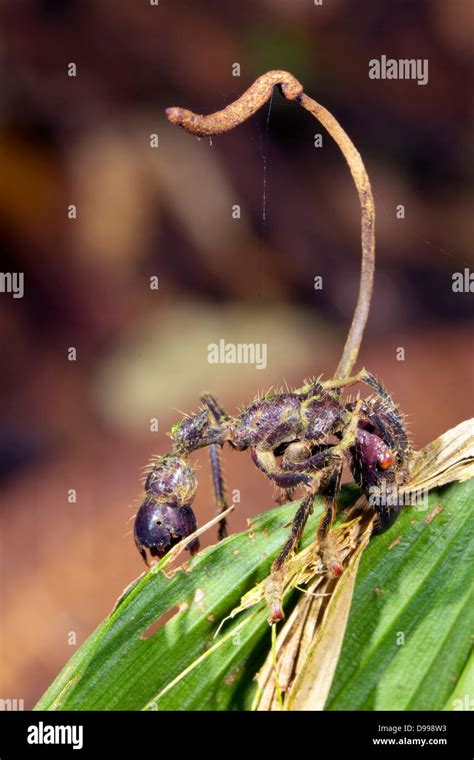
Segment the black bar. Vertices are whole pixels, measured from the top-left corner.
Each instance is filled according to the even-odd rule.
[[[127,746],[133,749],[130,757],[163,757],[163,752],[178,752],[178,757],[193,758],[195,754],[225,757],[231,747],[233,756],[247,758],[250,751],[254,758],[260,749],[265,760],[272,758],[296,760],[310,758],[352,756],[389,757],[401,756],[427,758],[449,757],[458,760],[473,757],[472,738],[472,712],[361,712],[281,713],[155,712],[25,712],[0,712],[0,760],[16,760],[25,757],[75,758],[86,757],[124,755]],[[58,741],[69,739],[73,744],[54,744],[46,743],[52,738]],[[29,743],[38,740],[44,743]]]

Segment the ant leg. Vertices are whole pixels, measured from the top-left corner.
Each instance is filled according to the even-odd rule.
[[[210,458],[216,513],[219,514],[226,510],[227,506],[224,481],[220,459],[219,444],[210,444]],[[215,423],[220,425],[230,418],[217,401],[211,394],[205,394],[201,397],[201,401],[208,410]],[[219,522],[218,533],[218,540],[225,538],[228,534],[226,517]]]
[[[301,463],[289,463],[286,470],[280,467],[273,452],[271,451],[262,451],[255,447],[250,449],[253,460],[257,467],[271,480],[279,487],[285,489],[292,489],[300,485],[312,488],[314,477],[308,470],[314,469],[316,470],[321,469],[327,465],[333,455],[331,449],[317,454]]]
[[[323,494],[326,508],[320,520],[317,530],[318,540],[323,544],[331,529],[334,518],[336,506],[335,501],[339,489],[342,466],[338,465],[333,470],[324,489]]]
[[[294,550],[299,542],[308,518],[313,510],[313,501],[319,485],[319,482],[303,499],[297,511],[292,523],[290,536],[274,562],[272,566],[272,572],[280,570],[283,564]]]
[[[329,537],[336,510],[336,500],[339,492],[345,453],[355,443],[360,415],[363,402],[360,398],[355,405],[352,418],[340,443],[333,447],[333,456],[336,452],[339,456],[339,461],[334,466],[322,490],[325,502],[325,510],[319,523],[317,533],[319,547],[318,551],[325,566],[336,576],[340,575],[344,569],[342,565],[337,558],[336,553],[330,545]]]
[[[343,379],[333,379],[320,383],[325,390],[338,389],[356,384],[360,382],[372,388],[381,399],[396,408],[392,399],[386,390],[378,380],[369,372],[364,367],[354,376]]]
[[[225,494],[225,488],[220,459],[220,454],[218,444],[210,444],[210,456],[211,468],[214,491],[216,514],[220,514],[226,510],[227,506]],[[218,530],[218,541],[224,539],[228,534],[226,518],[224,516],[219,523]]]
[[[326,390],[340,389],[346,387],[359,383],[363,383],[373,389],[379,397],[385,401],[393,403],[391,398],[385,389],[373,375],[364,368],[363,368],[354,376],[345,378],[328,380],[321,383],[322,387]]]
[[[211,415],[213,419],[217,424],[221,424],[229,420],[230,416],[226,413],[219,403],[215,397],[210,394],[205,393],[201,397],[201,403],[207,408]]]
[[[337,458],[336,462],[329,471],[330,473],[327,479],[322,493],[325,501],[325,510],[320,521],[317,532],[321,555],[325,554],[325,547],[327,540],[333,521],[336,509],[336,498],[339,491],[343,464],[343,450],[350,445],[351,438],[348,437],[340,451],[338,446],[334,447],[330,457]],[[281,565],[293,547],[293,545],[298,539],[293,540],[293,535],[300,517],[301,506],[293,522],[292,536],[275,563],[274,568],[278,569]],[[322,465],[321,460],[311,456],[306,462],[289,464],[288,467],[292,470],[305,468],[305,472],[309,475],[310,469],[321,469]],[[327,461],[325,464],[327,468]]]
[[[321,470],[328,468],[328,464],[337,456],[337,464],[332,466],[330,475],[325,487],[326,510],[320,522],[320,526],[325,524],[321,534],[325,538],[330,529],[334,514],[336,497],[340,483],[343,461],[342,453],[355,435],[357,419],[350,424],[350,430],[339,444],[312,456],[302,463],[288,463],[288,470],[279,470],[277,463],[272,464],[273,452],[260,452],[255,449],[251,450],[256,464],[273,480],[284,487],[295,485],[305,485],[309,490],[301,502],[293,521],[290,536],[274,562],[267,591],[267,597],[271,610],[269,619],[272,624],[284,618],[282,604],[285,576],[284,565],[299,542],[308,518],[312,511],[314,498],[319,488],[321,479]],[[343,566],[332,560],[330,566],[334,572]],[[292,470],[306,466],[306,472],[292,472]]]
[[[294,492],[295,488],[283,488],[277,487],[277,492],[275,498],[275,503],[278,505],[283,505],[293,500]]]
[[[362,382],[366,385],[373,389],[379,397],[385,401],[389,402],[393,404],[393,402],[390,396],[386,390],[382,385],[371,373],[366,370],[362,370]]]
[[[334,467],[329,476],[322,492],[325,503],[325,510],[321,518],[317,529],[318,547],[318,552],[324,565],[336,576],[341,575],[344,569],[342,565],[338,560],[333,549],[330,545],[329,538],[331,529],[337,509],[337,497],[340,489],[340,485],[343,466],[342,456],[340,463]]]
[[[280,464],[282,470],[286,470],[289,463],[296,463],[304,460],[311,456],[312,452],[312,445],[309,441],[303,440],[290,442],[284,450]],[[281,505],[293,501],[295,488],[281,488],[277,486],[277,491],[276,502]]]
[[[342,439],[339,443],[300,462],[295,463],[291,462],[286,463],[285,468],[294,473],[299,471],[308,473],[314,469],[319,469],[326,466],[330,474],[325,479],[322,493],[325,500],[325,510],[320,521],[317,532],[319,547],[319,552],[325,565],[331,568],[335,574],[340,574],[343,570],[342,566],[334,559],[329,559],[328,538],[336,510],[336,499],[339,491],[345,453],[355,442],[363,402],[360,398],[355,404],[352,417]]]
[[[290,536],[277,557],[272,566],[270,578],[267,584],[266,596],[270,609],[269,622],[273,624],[283,620],[285,616],[283,610],[283,600],[285,584],[285,564],[291,554],[295,549],[302,535],[307,520],[313,509],[313,504],[314,498],[319,486],[319,480],[314,482],[313,487],[304,497],[298,509],[293,521]]]
[[[325,381],[324,380],[321,384],[324,390],[329,390],[338,389],[366,381],[366,377],[373,377],[367,371],[364,367],[357,375],[351,377],[336,379],[336,378]]]

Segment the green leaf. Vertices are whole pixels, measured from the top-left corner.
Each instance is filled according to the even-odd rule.
[[[449,711],[454,710],[474,710],[474,653],[471,653],[469,660],[457,683],[455,688],[446,703],[444,709]]]
[[[431,492],[427,512],[407,507],[389,532],[371,541],[362,559],[352,603],[350,619],[326,710],[441,710],[455,688],[470,655],[474,626],[473,561],[474,553],[472,507],[474,503],[474,479],[464,483],[454,484]],[[427,524],[426,518],[439,504],[443,509]],[[400,541],[390,549],[392,542],[399,537]]]
[[[38,703],[37,709],[79,710],[84,709],[153,709],[157,700],[159,709],[228,709],[230,703],[239,707],[239,687],[251,681],[259,663],[256,647],[263,644],[262,657],[266,652],[270,635],[265,605],[249,611],[234,621],[226,623],[218,637],[214,637],[220,622],[238,605],[242,594],[267,575],[274,556],[288,535],[288,528],[297,504],[289,504],[263,513],[253,520],[249,529],[199,553],[170,578],[156,568],[146,574],[131,587],[111,614],[84,644]],[[321,507],[317,507],[309,522],[303,545],[310,543],[313,538]],[[144,639],[143,634],[157,621],[174,609],[175,615],[154,634]],[[183,673],[197,660],[198,665],[183,677]],[[253,670],[245,667],[247,660],[254,663]]]
[[[229,710],[249,708],[255,689],[254,677],[271,646],[266,606],[260,604],[224,624],[216,638],[217,625],[239,604],[242,595],[268,574],[272,559],[286,537],[296,504],[290,504],[267,511],[253,520],[250,529],[200,553],[169,578],[156,568],[135,582],[111,614],[78,651],[39,702],[36,709],[80,710],[87,709]],[[427,511],[407,506],[390,531],[372,540],[362,557],[343,647],[326,709],[458,709],[452,700],[465,698],[472,686],[472,669],[468,666],[474,618],[472,583],[473,537],[471,508],[474,503],[474,479],[431,492]],[[303,539],[303,547],[312,542],[321,507],[311,517]],[[144,632],[173,609],[175,615],[153,635],[142,639]],[[355,500],[356,490],[347,486],[343,492],[343,506]],[[425,519],[439,503],[443,508],[431,521]]]

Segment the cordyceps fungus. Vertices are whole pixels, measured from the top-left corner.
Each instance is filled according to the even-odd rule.
[[[152,469],[159,474],[152,485],[147,480],[145,501],[137,512],[136,543],[146,560],[145,547],[155,556],[161,556],[193,525],[192,501],[196,490],[194,481],[183,498],[183,482],[188,476],[187,456],[198,449],[209,446],[217,512],[222,513],[227,507],[219,455],[220,448],[226,444],[239,451],[249,450],[255,464],[285,497],[299,487],[304,494],[294,518],[289,537],[274,561],[272,579],[271,622],[283,619],[282,597],[286,563],[296,550],[317,492],[324,496],[325,510],[318,527],[318,551],[326,570],[336,578],[344,571],[342,561],[327,545],[334,518],[344,464],[348,464],[354,476],[366,493],[375,488],[382,490],[386,484],[400,486],[406,478],[410,450],[402,416],[387,392],[371,373],[363,369],[351,377],[351,370],[357,358],[370,306],[374,269],[374,207],[370,184],[362,159],[344,130],[326,109],[306,94],[300,82],[285,71],[272,71],[258,78],[242,96],[222,110],[205,116],[177,107],[168,108],[166,113],[170,122],[197,136],[213,136],[229,131],[254,114],[271,96],[276,85],[285,98],[302,106],[324,125],[339,146],[349,166],[359,196],[362,216],[361,228],[362,260],[359,296],[342,356],[333,379],[324,381],[314,378],[299,388],[269,395],[252,401],[236,416],[227,413],[212,395],[201,396],[201,408],[178,423],[171,430],[172,456],[157,457]],[[364,382],[375,394],[365,401],[345,402],[341,400],[341,389]],[[378,533],[386,530],[399,512],[382,500],[376,509]],[[220,521],[219,538],[226,536],[225,518]]]

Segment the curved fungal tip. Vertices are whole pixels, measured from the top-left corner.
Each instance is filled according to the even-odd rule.
[[[175,124],[179,127],[183,126],[183,124],[186,120],[186,116],[189,112],[184,108],[180,108],[177,106],[172,106],[171,108],[167,108],[165,112],[168,120],[171,124]]]
[[[182,119],[182,109],[178,107],[168,107],[165,112],[168,119],[172,124],[179,125]]]

